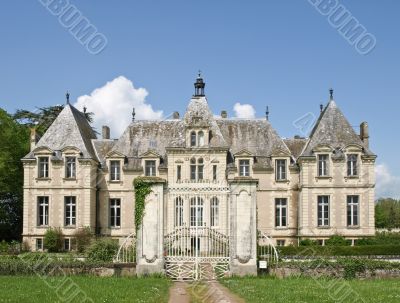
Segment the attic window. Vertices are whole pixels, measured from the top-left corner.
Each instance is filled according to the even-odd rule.
[[[196,146],[196,140],[197,142],[196,137],[196,132],[194,131],[192,131],[190,137],[190,142],[191,142],[190,146],[192,147]]]
[[[239,175],[243,177],[248,177],[250,174],[250,161],[248,160],[239,160]]]
[[[148,176],[156,176],[156,161],[154,160],[146,160],[145,163],[145,175]]]
[[[200,146],[204,146],[204,132],[202,131],[201,130],[198,134],[198,145]]]

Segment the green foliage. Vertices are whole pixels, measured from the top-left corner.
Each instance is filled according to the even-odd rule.
[[[147,196],[147,195],[151,193],[151,187],[153,183],[152,183],[150,178],[140,177],[138,177],[134,179],[133,183],[135,194],[135,225],[136,231],[138,231],[142,223],[143,218],[145,210],[145,200]]]
[[[91,230],[90,227],[83,227],[85,228],[80,228],[75,231],[74,236],[75,243],[76,247],[75,248],[78,253],[83,253],[87,248],[89,246],[94,235]]]
[[[48,229],[47,229],[45,234],[44,237],[44,248],[48,250],[48,252],[59,252],[62,250],[63,246],[63,236],[62,232],[60,228],[50,228]]]
[[[400,245],[374,245],[372,246],[318,246],[306,247],[298,246],[300,247],[291,246],[279,247],[279,255],[282,256],[342,256],[360,256],[383,255],[393,255],[400,256]]]
[[[389,198],[384,199],[379,199],[375,206],[375,224],[377,228],[385,228],[389,229],[396,228],[400,228],[400,200],[396,200]]]
[[[300,246],[314,246],[319,245],[317,241],[309,239],[302,239],[300,242]]]
[[[95,261],[112,262],[113,258],[116,254],[118,249],[118,245],[116,241],[109,238],[101,238],[96,240],[88,247],[87,251],[88,259],[91,261]]]
[[[330,246],[344,246],[352,244],[342,236],[335,235],[329,238],[329,239],[325,241],[325,245]]]

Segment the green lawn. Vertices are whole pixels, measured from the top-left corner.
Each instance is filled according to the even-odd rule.
[[[348,302],[354,303],[365,302],[375,302],[396,303],[400,302],[400,280],[358,280],[324,279],[314,280],[310,278],[290,278],[286,279],[268,278],[263,278],[233,278],[220,281],[222,283],[249,303],[256,303],[271,302],[278,303],[299,302],[314,303],[329,302],[335,303],[339,302],[343,303]]]
[[[45,283],[40,277],[34,276],[0,276],[0,303],[7,302],[29,303],[84,302],[129,302],[146,303],[155,302],[160,303],[168,301],[168,291],[171,284],[169,280],[161,278],[125,278],[82,276],[75,276],[63,278],[59,277],[55,278],[47,278]],[[93,300],[85,300],[86,297]]]

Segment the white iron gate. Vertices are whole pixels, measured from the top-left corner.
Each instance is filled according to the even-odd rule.
[[[229,236],[209,227],[189,227],[183,226],[181,227],[176,227],[174,231],[166,235],[164,239],[165,247],[165,259],[166,275],[172,279],[180,281],[185,280],[213,280],[229,275]]]

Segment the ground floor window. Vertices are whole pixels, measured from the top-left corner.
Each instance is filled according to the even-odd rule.
[[[285,240],[277,240],[277,246],[285,246]]]
[[[43,239],[41,238],[37,238],[36,241],[36,251],[42,251],[43,249]]]
[[[117,228],[121,226],[121,200],[119,199],[110,199],[110,227]]]
[[[318,226],[321,227],[325,227],[329,226],[329,196],[318,196]]]
[[[347,197],[347,225],[350,226],[358,226],[359,224],[359,196],[353,195]]]
[[[279,198],[275,199],[275,214],[276,227],[286,227],[287,225],[287,199],[285,198]]]
[[[66,251],[70,251],[71,249],[71,240],[70,238],[66,238],[65,240],[64,238],[64,250]]]
[[[202,198],[198,197],[195,197],[190,199],[190,226],[203,226],[203,217],[204,203]]]
[[[210,225],[213,227],[219,226],[219,201],[217,197],[213,197],[210,202],[210,215],[211,213],[210,220]]]
[[[182,198],[181,197],[177,197],[175,200],[175,226],[183,226],[183,220],[184,206],[184,202]]]

